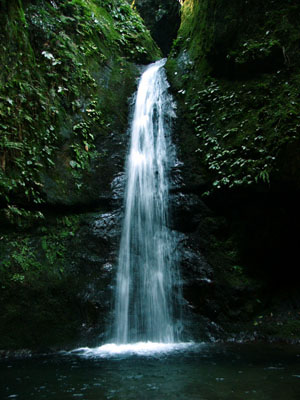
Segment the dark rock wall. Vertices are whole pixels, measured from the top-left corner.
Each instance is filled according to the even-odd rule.
[[[183,261],[183,276],[194,276],[194,280],[187,277],[185,293],[196,313],[202,315],[208,328],[211,321],[219,326],[219,331],[211,325],[212,336],[248,332],[250,337],[282,337],[291,340],[300,337],[298,268],[295,262],[298,253],[297,232],[300,220],[299,209],[299,108],[300,59],[299,54],[300,36],[296,21],[300,14],[300,7],[297,1],[282,2],[273,0],[261,2],[246,0],[228,1],[185,0],[181,12],[181,25],[168,60],[167,67],[172,89],[178,104],[178,116],[175,137],[180,159],[183,163],[181,170],[183,183],[176,194],[184,203],[178,203],[175,221],[178,230],[186,231],[187,241],[199,254],[199,274],[194,275],[192,266]],[[199,323],[198,335],[203,330]]]
[[[33,1],[1,1],[0,6],[0,206],[0,300],[1,304],[0,323],[0,348],[27,348],[44,350],[90,343],[100,343],[107,331],[113,301],[112,290],[120,235],[124,161],[128,143],[128,115],[131,97],[135,91],[141,65],[162,57],[140,17],[126,1]]]
[[[170,0],[164,0],[163,2],[159,0],[135,0],[134,3],[136,8],[144,20],[146,25],[150,31],[153,38],[160,48],[165,56],[169,53],[172,43],[176,36],[180,23],[180,5],[178,1]]]

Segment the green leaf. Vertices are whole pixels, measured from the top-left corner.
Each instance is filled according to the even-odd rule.
[[[73,160],[72,159],[69,163],[72,168],[76,168],[78,165],[79,164],[75,161]]]

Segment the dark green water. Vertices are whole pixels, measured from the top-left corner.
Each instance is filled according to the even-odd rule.
[[[166,355],[146,356],[117,356],[109,358],[83,358],[76,355],[63,355],[43,356],[22,360],[0,360],[0,399],[31,399],[64,400],[68,399],[101,400],[105,399],[124,400],[136,399],[141,400],[171,400],[175,399],[186,400],[300,400],[300,346],[223,345],[217,345],[199,345],[186,350]]]

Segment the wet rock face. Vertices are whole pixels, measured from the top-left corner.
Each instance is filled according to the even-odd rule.
[[[0,349],[13,349],[28,348],[41,351],[69,348],[86,345],[96,345],[102,342],[109,333],[111,322],[111,311],[113,307],[113,290],[116,273],[116,266],[121,229],[122,213],[118,210],[99,210],[92,213],[66,217],[47,217],[46,224],[22,233],[6,232],[6,236],[1,236],[0,250],[2,259],[8,268],[0,270],[2,289],[0,296],[1,305]],[[12,276],[10,270],[15,272]]]
[[[163,2],[158,0],[136,0],[135,3],[137,9],[144,20],[146,25],[150,31],[153,38],[161,49],[164,55],[168,54],[171,48],[172,43],[176,36],[180,23],[180,5],[178,1],[174,0],[164,0]]]
[[[173,192],[170,196],[171,218],[171,228],[177,231],[178,242],[177,247],[183,296],[185,302],[183,317],[184,330],[183,334],[189,339],[200,340],[209,340],[213,336],[210,319],[206,317],[208,309],[207,306],[207,299],[212,298],[215,289],[214,272],[205,255],[205,251],[208,239],[210,234],[204,228],[201,233],[201,228],[206,217],[211,213],[196,193],[184,193],[185,185],[184,187],[181,172],[183,165],[180,165],[173,179]]]
[[[88,217],[88,223],[78,232],[81,242],[77,250],[74,249],[73,258],[73,262],[83,279],[82,284],[82,288],[78,294],[83,315],[81,329],[81,338],[83,344],[89,342],[97,345],[101,341],[110,336],[110,328],[112,320],[111,312],[113,308],[114,297],[113,292],[116,273],[119,243],[121,233],[122,215],[121,211],[112,211],[98,214]]]

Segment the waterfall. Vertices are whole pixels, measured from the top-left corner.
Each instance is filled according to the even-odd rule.
[[[95,348],[82,347],[72,351],[87,357],[112,357],[119,354],[128,355],[135,354],[139,355],[166,354],[172,351],[184,350],[193,345],[193,342],[181,342],[182,319],[181,314],[182,297],[180,279],[178,271],[177,249],[178,237],[169,227],[169,188],[170,170],[175,164],[175,154],[170,135],[171,122],[175,115],[172,98],[168,92],[168,84],[164,70],[165,58],[148,66],[142,75],[139,82],[130,132],[130,147],[126,165],[127,182],[124,202],[125,212],[120,243],[116,284],[113,332],[109,342]]]
[[[174,153],[170,137],[170,121],[174,114],[172,99],[168,92],[168,84],[163,67],[166,60],[161,60],[147,67],[139,82],[131,128],[131,138],[130,149],[127,162],[127,184],[125,198],[125,213],[119,252],[115,305],[115,343],[120,344],[134,343],[141,341],[148,341],[164,343],[172,343],[179,340],[176,328],[176,314],[178,310],[179,295],[174,234],[168,229],[168,214],[169,170],[174,158]]]

